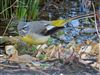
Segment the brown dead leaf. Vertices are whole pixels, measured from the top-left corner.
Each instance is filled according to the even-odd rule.
[[[53,46],[49,46],[46,50],[46,54],[48,58],[48,59],[52,57],[53,52],[54,54],[55,49],[55,45],[51,45]]]
[[[55,55],[56,47],[55,45],[50,51],[51,51],[50,54],[49,58],[50,56],[50,58],[54,56]]]
[[[62,53],[63,55],[63,50],[64,50],[61,44],[60,43],[57,47],[56,45],[56,49],[54,55],[55,58],[60,59],[61,58],[62,60],[61,55]]]
[[[13,55],[12,53],[12,56],[7,60],[12,61],[17,61],[18,63],[19,59],[18,53],[17,49]]]
[[[99,65],[99,71],[100,69],[100,43],[96,45],[93,49],[95,50],[95,48],[97,53],[98,51],[97,61]]]
[[[69,48],[71,49],[67,49],[62,46],[62,44],[58,44],[60,45],[55,46],[57,45],[53,45],[47,48],[46,50],[46,54],[49,60],[50,59],[54,59],[52,58],[59,59],[63,59],[63,60],[67,58],[73,53],[73,49]],[[71,47],[72,47],[72,46],[71,45]]]
[[[97,55],[98,54],[97,47],[96,45],[99,44],[90,40],[87,40],[87,42],[86,40],[84,44],[80,44],[76,47],[75,51],[79,54],[81,55],[81,54],[85,53],[93,55]],[[98,45],[98,47],[99,47],[99,46]]]
[[[84,45],[80,44],[76,46],[75,51],[77,54],[80,50],[81,46],[82,46]]]
[[[100,43],[95,43],[97,44],[93,44],[92,47],[91,54],[98,55],[99,53],[100,47]]]
[[[50,59],[55,58],[59,58],[60,56],[60,54],[61,50],[62,50],[60,45],[56,46],[57,45],[53,45],[49,47],[46,49],[46,54],[49,60]]]

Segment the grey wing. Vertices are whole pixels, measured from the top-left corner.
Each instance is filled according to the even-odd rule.
[[[30,22],[29,25],[30,25],[29,28],[30,26],[29,30],[30,28],[29,33],[31,32],[32,34],[32,32],[40,34],[46,27],[44,23],[45,22],[39,21],[33,21],[35,22]]]
[[[20,35],[25,35],[31,33],[38,33],[39,34],[47,27],[45,26],[51,23],[50,21],[35,21],[31,22],[19,22],[17,29],[18,27],[18,31]]]

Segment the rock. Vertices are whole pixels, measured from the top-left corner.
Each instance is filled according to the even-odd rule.
[[[6,47],[5,45],[5,50],[7,55],[9,56],[15,53],[16,52],[16,48],[12,45],[7,45]]]

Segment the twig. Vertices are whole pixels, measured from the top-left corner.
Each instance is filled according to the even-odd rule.
[[[17,0],[12,4],[12,5],[0,12],[0,14],[4,13],[4,12],[12,7],[18,2],[19,2],[25,5],[25,3],[21,1]]]
[[[62,59],[55,58],[51,58],[53,59],[45,60],[41,61],[41,63],[51,62],[60,61]]]
[[[10,65],[0,64],[0,68],[2,65],[2,67],[6,67],[15,68],[19,68],[19,66],[14,66]]]
[[[35,66],[34,65],[35,69],[28,69],[31,70],[36,71],[44,74],[45,75],[51,75],[47,73],[46,73],[37,67]],[[10,65],[0,64],[0,67],[4,67],[15,68],[19,68],[19,66],[14,66]],[[19,69],[11,70],[13,72],[23,71],[27,71],[26,67],[25,69]],[[9,72],[10,70],[5,70],[5,71]]]
[[[14,17],[12,17],[7,25],[5,30],[3,34],[3,36],[4,36],[11,22],[13,18]]]
[[[5,9],[1,12],[0,13],[1,14],[5,12],[7,10],[14,6],[15,4],[18,0],[16,0],[12,5]]]
[[[37,70],[36,71],[41,73],[45,75],[51,75],[43,71],[38,67],[34,65],[35,69],[31,69],[33,70]]]
[[[100,40],[100,34],[98,28],[96,17],[96,12],[95,7],[93,1],[92,4],[94,13],[95,25],[95,29],[96,27],[97,34]]]

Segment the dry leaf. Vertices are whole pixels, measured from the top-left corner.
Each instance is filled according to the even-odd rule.
[[[85,54],[86,57],[86,54],[97,55],[98,53],[98,51],[100,48],[98,48],[99,46],[97,45],[99,44],[90,40],[86,40],[88,41],[85,41],[85,44],[81,44],[76,47],[75,51],[81,56],[81,54]],[[83,56],[84,58],[84,55]]]
[[[18,53],[17,49],[13,55],[12,53],[12,55],[9,59],[9,61],[17,61],[18,63],[19,59]]]
[[[98,52],[99,54],[98,54],[98,58],[97,58],[99,63],[100,63],[100,46],[99,46],[99,52]],[[99,44],[100,45],[100,44]]]
[[[53,57],[55,55],[56,47],[54,46],[51,50],[49,58],[50,56],[50,58]]]
[[[75,51],[77,54],[80,50],[80,48],[84,45],[80,44],[76,46]]]
[[[100,48],[100,43],[95,43],[97,44],[93,44],[92,47],[93,47],[91,51],[91,55],[92,54],[96,55],[99,54]]]

